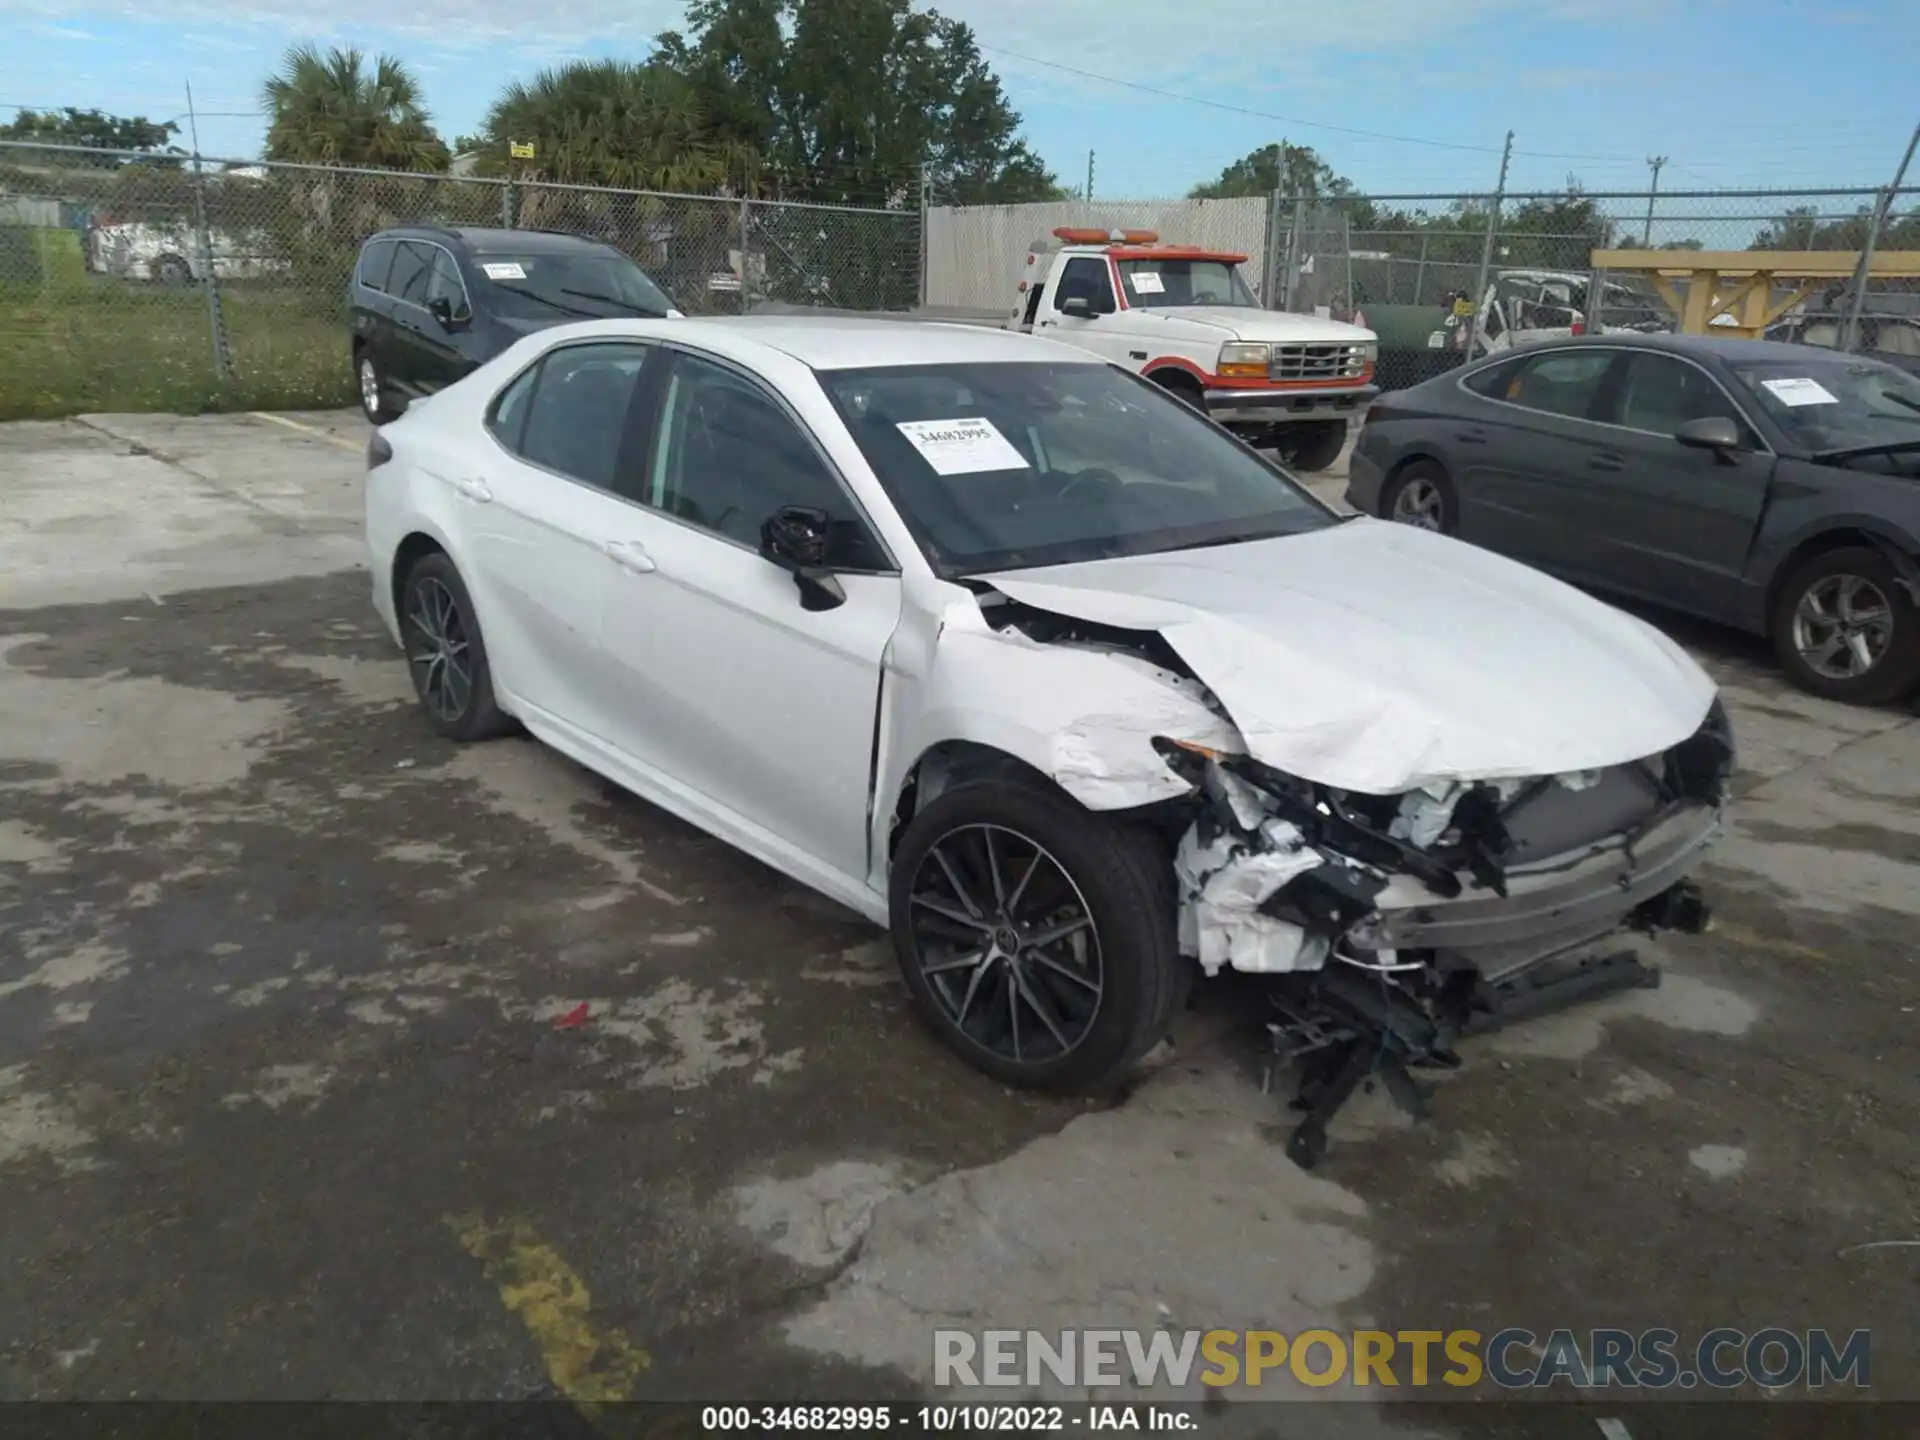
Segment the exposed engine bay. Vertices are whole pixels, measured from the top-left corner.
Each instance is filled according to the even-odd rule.
[[[1185,794],[1141,808],[1168,836],[1178,888],[1179,949],[1211,977],[1225,969],[1271,976],[1273,1070],[1299,1062],[1298,1123],[1288,1151],[1308,1167],[1325,1152],[1327,1120],[1374,1075],[1415,1114],[1424,1114],[1426,1094],[1409,1069],[1458,1066],[1454,1043],[1463,1036],[1622,988],[1658,985],[1659,973],[1628,953],[1597,956],[1593,948],[1622,933],[1703,930],[1709,913],[1689,875],[1719,832],[1734,760],[1734,742],[1724,709],[1716,698],[1696,733],[1658,754],[1588,770],[1520,777],[1445,779],[1390,796],[1342,789],[1290,775],[1243,752],[1160,735],[1151,740],[1163,763],[1186,782]],[[988,591],[981,601],[990,626],[1042,644],[1105,650],[1160,671],[1160,679],[1233,719],[1162,635],[1063,617]]]

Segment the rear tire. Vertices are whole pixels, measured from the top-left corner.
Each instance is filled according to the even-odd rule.
[[[399,412],[393,408],[387,397],[385,382],[371,356],[363,345],[353,352],[356,385],[362,410],[369,422],[377,426],[386,424],[397,418]]]
[[[189,285],[194,278],[191,267],[185,259],[176,255],[163,255],[152,263],[152,273],[156,282],[169,285]]]
[[[941,794],[908,824],[895,856],[890,879],[891,929],[897,958],[918,1007],[944,1043],[972,1065],[1008,1085],[1062,1092],[1102,1091],[1123,1078],[1168,1032],[1183,991],[1172,866],[1163,841],[1143,827],[1088,811],[1061,793],[1021,780],[984,779]]]
[[[399,616],[403,644],[416,696],[429,723],[444,737],[461,742],[477,742],[509,733],[515,726],[496,702],[485,644],[467,589],[449,556],[437,551],[423,556],[411,566],[399,592]]]
[[[1291,468],[1304,473],[1324,471],[1334,465],[1345,448],[1348,436],[1348,427],[1344,419],[1287,425],[1282,430],[1282,452]]]
[[[1446,535],[1456,535],[1459,522],[1458,500],[1450,477],[1442,466],[1432,460],[1417,459],[1395,471],[1380,495],[1378,513],[1380,518],[1414,526]]]
[[[1877,705],[1899,700],[1920,686],[1920,611],[1899,584],[1899,575],[1886,555],[1871,546],[1850,546],[1815,555],[1794,569],[1778,592],[1770,619],[1770,634],[1783,669],[1798,687],[1816,695],[1850,704]]]

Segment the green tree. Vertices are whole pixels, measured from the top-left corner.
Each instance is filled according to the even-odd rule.
[[[119,117],[94,109],[63,108],[51,111],[20,110],[14,120],[0,127],[0,139],[113,151],[141,152],[143,162],[149,156],[177,157],[185,153],[171,142],[180,129],[173,121],[154,122],[143,116]],[[124,157],[104,154],[96,157],[76,157],[82,162],[108,168],[128,162]]]
[[[692,80],[660,62],[579,61],[538,73],[530,82],[513,82],[491,106],[483,126],[481,173],[510,173],[519,178],[634,189],[709,191],[742,179],[748,167],[746,151],[716,132]],[[533,142],[536,154],[532,160],[510,160],[509,142]]]
[[[1241,198],[1279,193],[1290,198],[1324,199],[1354,196],[1356,187],[1345,177],[1340,175],[1311,147],[1294,145],[1284,140],[1251,152],[1225,167],[1215,180],[1195,186],[1189,193],[1189,199]]]
[[[661,34],[658,59],[692,81],[718,134],[760,160],[754,189],[795,199],[905,207],[913,202],[923,173],[938,201],[955,204],[1008,203],[1058,197],[1061,187],[1019,135],[1020,118],[982,56],[969,26],[903,0],[692,0],[685,30]]]
[[[370,58],[357,47],[333,47],[323,52],[313,44],[297,44],[286,51],[280,70],[263,85],[262,100],[269,122],[265,153],[268,160],[435,172],[445,171],[451,157],[423,105],[418,81],[399,59],[383,54]]]

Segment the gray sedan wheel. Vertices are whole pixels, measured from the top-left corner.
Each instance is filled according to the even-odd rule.
[[[1791,574],[1776,596],[1771,626],[1777,655],[1789,676],[1804,690],[1849,703],[1876,704],[1897,700],[1920,685],[1920,615],[1889,559],[1877,549],[1857,545],[1813,556]]]
[[[1427,460],[1416,460],[1398,470],[1383,491],[1380,501],[1380,516],[1395,522],[1443,534],[1453,534],[1457,528],[1457,506],[1450,478],[1437,463]]]

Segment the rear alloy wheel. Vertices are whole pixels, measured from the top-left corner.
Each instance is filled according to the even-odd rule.
[[[457,741],[479,741],[507,733],[513,723],[496,705],[487,655],[468,592],[451,560],[442,552],[425,555],[410,569],[401,591],[400,616],[403,642],[416,695],[431,725],[444,736]]]
[[[1814,694],[1849,703],[1880,704],[1900,699],[1920,685],[1920,615],[1889,559],[1877,549],[1861,546],[1830,551],[1811,558],[1791,575],[1777,597],[1771,628],[1775,647],[1784,669],[1797,685]]]
[[[1380,516],[1395,522],[1450,536],[1457,528],[1457,506],[1450,478],[1440,466],[1431,461],[1419,460],[1410,463],[1396,473],[1385,488],[1380,500]]]
[[[386,404],[384,383],[371,356],[363,350],[356,353],[355,360],[356,380],[361,406],[369,422],[377,426],[388,423],[396,418],[396,413]]]
[[[1306,473],[1323,471],[1335,464],[1347,443],[1348,427],[1344,419],[1287,425],[1283,430],[1284,453],[1291,468]]]
[[[184,258],[173,255],[164,255],[153,263],[152,272],[156,281],[170,285],[185,285],[191,283],[193,279],[191,267]]]
[[[895,951],[916,1002],[946,1044],[975,1066],[1007,1084],[1057,1090],[1095,1090],[1117,1081],[1166,1034],[1181,993],[1171,866],[1163,847],[1149,831],[1086,811],[1068,798],[1035,785],[997,780],[964,785],[938,797],[909,824],[893,863],[890,903]]]

